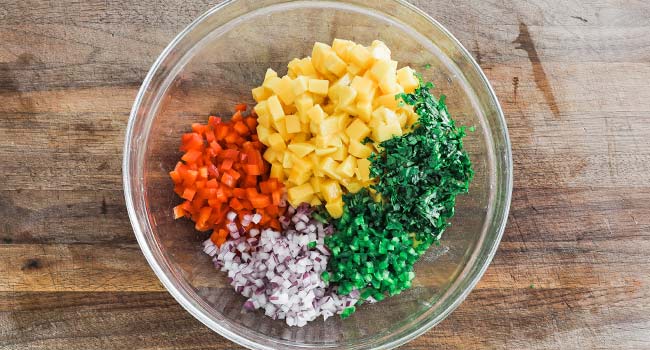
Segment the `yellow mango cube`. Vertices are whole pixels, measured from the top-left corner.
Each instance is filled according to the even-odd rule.
[[[272,95],[274,96],[269,97],[266,101],[268,105],[268,109],[273,120],[275,120],[283,116],[284,116],[284,111],[280,102],[280,101],[276,95]]]
[[[359,180],[364,181],[369,181],[370,179],[370,169],[371,163],[368,159],[362,158],[364,159],[358,159],[356,160],[357,166],[355,170],[356,175]]]
[[[383,124],[374,129],[372,133],[372,137],[375,142],[381,142],[387,140],[396,136],[402,136],[402,130],[398,124],[391,124],[389,125]]]
[[[355,76],[352,81],[350,86],[357,92],[357,96],[358,100],[363,101],[370,101],[374,98],[375,92],[375,83],[370,79],[365,78],[360,76]]]
[[[348,150],[346,147],[340,146],[336,148],[338,149],[330,156],[335,160],[338,161],[343,161],[348,155]]]
[[[372,57],[370,51],[365,47],[361,45],[357,44],[349,51],[349,58],[350,62],[363,69],[367,69],[372,62]]]
[[[267,101],[263,101],[259,103],[254,107],[254,110],[258,117],[258,124],[266,127],[269,128],[271,127],[271,114],[268,107],[268,103]]]
[[[293,164],[293,158],[290,152],[284,152],[282,155],[282,164],[283,168],[288,169],[292,168]]]
[[[280,81],[277,86],[278,87],[272,91],[276,93],[284,105],[289,105],[293,104],[295,97],[293,90],[293,81],[289,76],[284,76]]]
[[[320,124],[325,118],[327,116],[323,110],[320,105],[314,105],[313,107],[308,110],[307,114],[309,118],[310,123],[315,123],[316,125],[320,125]]]
[[[322,95],[326,95],[328,94],[329,86],[329,81],[327,80],[315,79],[309,79],[308,84],[308,91],[315,94]]]
[[[396,98],[396,94],[385,94],[375,99],[374,103],[376,107],[380,107],[382,106],[391,109],[397,109],[399,104],[399,100]]]
[[[279,88],[279,86],[281,82],[281,78],[280,78],[276,76],[271,76],[267,78],[266,77],[262,85],[264,87],[272,91],[274,92],[272,93],[278,93],[276,92]]]
[[[352,75],[355,76],[359,76],[364,74],[365,69],[360,67],[353,63],[347,65],[347,72]]]
[[[304,143],[304,142],[309,140],[311,137],[308,132],[308,130],[307,128],[307,132],[305,132],[303,124],[301,124],[301,132],[296,134],[292,137],[292,142],[300,143]]]
[[[287,133],[286,126],[286,118],[285,116],[281,116],[280,118],[275,119],[272,123],[274,129],[281,135],[284,140],[286,140],[289,138],[289,134]]]
[[[289,175],[287,180],[292,183],[298,186],[304,184],[308,182],[312,174],[311,171],[303,171],[296,168],[292,168]]]
[[[299,117],[295,115],[287,115],[285,119],[286,132],[289,133],[297,133],[301,132],[301,126]]]
[[[360,142],[356,140],[350,140],[348,150],[349,154],[355,157],[360,158],[367,158],[371,155],[372,151],[372,150],[369,146],[365,145]]]
[[[373,106],[372,101],[358,101],[357,104],[356,108],[357,116],[363,121],[367,123],[371,120],[371,116],[373,111]]]
[[[264,86],[260,86],[251,90],[253,98],[254,98],[257,103],[261,102],[265,100],[269,97],[271,96],[272,92],[271,90],[264,87]]]
[[[335,52],[331,52],[325,56],[324,61],[325,68],[330,72],[339,77],[347,73],[347,65]]]
[[[313,107],[314,103],[313,99],[311,95],[307,93],[308,94],[303,94],[297,97],[294,101],[297,110],[300,117],[301,122],[307,122],[308,120],[307,113],[311,107]]]
[[[317,72],[323,74],[327,74],[328,72],[325,66],[325,61],[326,57],[332,53],[336,54],[329,45],[320,42],[316,42],[313,47],[312,52],[312,63]]]
[[[315,196],[314,195],[309,203],[312,206],[318,206],[322,204],[322,201],[317,197]]]
[[[312,77],[316,77],[317,73],[313,65],[312,66],[312,61],[310,57],[306,57],[306,58],[301,59],[299,63],[297,64],[295,69],[296,73],[303,76]]]
[[[337,147],[327,147],[325,148],[316,148],[315,150],[315,154],[319,156],[322,156],[331,154],[337,151]]]
[[[351,193],[356,193],[360,191],[364,186],[364,184],[360,182],[356,181],[351,181],[343,183],[343,186]]]
[[[351,140],[361,141],[367,137],[371,132],[370,128],[360,119],[354,119],[350,124],[345,130],[345,134],[348,135]]]
[[[265,144],[267,143],[268,137],[272,132],[270,129],[265,126],[259,123],[256,129],[258,137],[261,142]]]
[[[326,156],[326,157],[322,159],[319,167],[322,172],[331,178],[339,180],[341,178],[337,171],[336,172],[337,167],[338,169],[339,163],[329,156]]]
[[[349,86],[342,86],[338,88],[337,101],[338,105],[337,108],[339,108],[350,105],[354,102],[357,95],[357,94],[356,90],[355,90]]]
[[[328,212],[332,218],[339,218],[342,216],[343,212],[343,204],[342,200],[338,200],[336,201],[330,202],[325,205],[325,207]]]
[[[402,86],[402,87],[406,93],[411,93],[419,86],[419,82],[417,78],[414,73],[413,69],[407,66],[397,70],[397,80],[398,84]]]
[[[278,77],[277,72],[270,68],[268,68],[265,73],[264,81],[266,81],[271,78],[276,77]]]
[[[350,155],[348,155],[339,165],[336,170],[341,176],[342,177],[352,177],[354,174],[356,162],[354,157]]]
[[[270,177],[278,179],[280,181],[284,181],[285,178],[284,169],[280,163],[278,162],[275,162],[271,163]]]
[[[332,202],[340,199],[342,195],[342,191],[338,182],[333,180],[325,180],[320,183],[320,188],[319,188],[324,200],[327,202]]]
[[[294,95],[295,96],[299,96],[306,92],[308,88],[308,81],[309,79],[305,76],[297,76],[292,82],[292,91]]]
[[[351,41],[347,40],[338,39],[334,39],[332,44],[332,48],[336,53],[339,57],[345,61],[349,61],[349,51],[354,47],[355,43]]]
[[[321,193],[321,182],[324,181],[322,177],[317,176],[313,176],[309,181],[315,193],[316,194],[322,197],[320,191]]]
[[[310,153],[315,150],[315,147],[311,144],[304,142],[295,142],[297,143],[292,143],[288,145],[288,149],[292,152],[297,156],[301,158],[303,158]]]
[[[385,60],[390,61],[391,59],[391,52],[389,48],[383,42],[378,40],[374,40],[371,44],[370,49],[371,56],[376,60]]]
[[[268,148],[267,148],[263,155],[263,157],[267,162],[272,163],[277,160],[278,153],[273,150],[274,149]]]
[[[269,147],[271,147],[274,151],[278,152],[282,152],[286,149],[286,145],[284,140],[280,134],[278,133],[274,133],[268,136],[268,138]]]
[[[369,71],[371,77],[379,84],[388,79],[394,79],[395,72],[392,68],[390,61],[384,60],[377,60],[372,66]]]
[[[309,182],[296,186],[287,189],[287,195],[288,199],[293,206],[298,206],[303,201],[314,194],[313,188]]]
[[[337,133],[339,131],[338,126],[338,118],[333,117],[329,117],[324,119],[321,123],[319,127],[319,131],[320,135],[327,136]]]

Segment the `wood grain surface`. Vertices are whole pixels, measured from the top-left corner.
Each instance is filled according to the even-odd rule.
[[[513,147],[515,179],[512,207],[503,241],[489,270],[467,299],[447,320],[401,349],[650,349],[650,3],[645,1],[589,0],[474,1],[462,0],[448,2],[420,0],[413,2],[450,29],[477,59],[493,85],[505,111]],[[175,34],[215,3],[211,1],[97,1],[0,1],[0,349],[240,349],[211,331],[183,310],[162,287],[143,258],[133,236],[122,195],[121,158],[124,131],[133,99],[150,65]]]

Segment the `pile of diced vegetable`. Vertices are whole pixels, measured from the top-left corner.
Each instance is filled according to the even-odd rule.
[[[335,314],[347,318],[364,302],[374,303],[409,288],[415,275],[413,265],[430,246],[437,243],[453,215],[456,195],[467,192],[473,173],[468,155],[463,149],[464,127],[456,127],[447,109],[444,97],[436,98],[431,94],[432,84],[424,82],[410,66],[398,69],[389,49],[379,40],[367,47],[347,40],[335,39],[331,46],[316,42],[310,57],[289,61],[287,74],[281,77],[268,68],[262,85],[253,89],[252,94],[257,103],[250,111],[245,104],[236,106],[234,115],[226,120],[210,115],[207,124],[192,124],[192,132],[183,135],[180,149],[184,154],[170,175],[175,185],[174,190],[184,201],[174,208],[174,218],[186,217],[194,221],[196,230],[209,232],[209,238],[203,244],[204,252],[212,257],[215,267],[228,274],[232,287],[245,298],[242,307],[247,310],[259,309],[274,319],[284,319],[289,326],[301,326],[321,316],[325,319]]]

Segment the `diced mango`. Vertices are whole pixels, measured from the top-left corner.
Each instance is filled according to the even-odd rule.
[[[274,149],[268,148],[267,148],[263,155],[263,159],[270,163],[273,163],[277,158],[278,153],[273,150]]]
[[[344,191],[354,193],[371,184],[369,156],[378,149],[378,142],[401,135],[419,118],[412,108],[395,99],[395,95],[404,91],[409,92],[416,88],[419,82],[408,66],[397,71],[397,62],[391,59],[391,52],[382,41],[374,41],[368,48],[347,40],[334,39],[332,46],[317,42],[313,47],[311,57],[290,60],[286,76],[280,77],[271,69],[267,70],[263,84],[252,90],[253,98],[258,102],[255,108],[258,119],[257,135],[260,141],[268,147],[262,158],[271,163],[271,176],[287,180],[288,199],[293,206],[305,202],[316,205],[327,202],[326,207],[332,217],[339,217],[343,211],[342,195]],[[376,143],[365,144],[361,142],[369,135]]]
[[[364,159],[357,159],[357,166],[355,170],[355,172],[360,181],[369,181],[370,179],[370,167],[371,163],[368,159],[362,158]]]
[[[322,156],[331,154],[337,151],[337,148],[335,147],[327,147],[325,148],[316,148],[315,150],[315,154],[319,155],[317,156]]]
[[[405,93],[411,93],[419,86],[419,82],[417,78],[414,73],[413,69],[407,66],[397,70],[397,81],[399,85],[401,85]]]
[[[276,89],[272,89],[275,94],[277,94],[280,99],[284,105],[292,105],[295,98],[293,91],[293,81],[289,76],[284,76],[277,85]]]
[[[351,41],[347,40],[338,39],[334,39],[332,44],[332,48],[341,59],[345,61],[349,61],[349,51],[354,47],[355,43]]]
[[[341,199],[342,194],[340,186],[338,182],[333,180],[325,180],[320,184],[320,188],[319,188],[324,200],[327,202],[332,202]]]
[[[293,158],[291,153],[289,152],[284,152],[282,158],[282,164],[283,168],[288,169],[292,168],[293,164]]]
[[[278,179],[279,181],[283,181],[285,177],[284,174],[284,169],[282,166],[279,162],[274,162],[272,163],[271,164],[270,177]]]
[[[372,151],[372,150],[369,146],[365,145],[360,142],[356,140],[350,140],[348,150],[349,154],[355,157],[360,158],[367,158],[371,155]]]
[[[350,62],[363,69],[368,68],[372,61],[372,57],[370,51],[366,47],[356,44],[349,52],[349,56]]]
[[[321,195],[320,193],[322,188],[321,186],[321,182],[324,181],[322,177],[317,176],[313,176],[309,181],[312,186],[313,189],[316,194]]]
[[[315,69],[312,64],[312,61],[310,57],[306,57],[306,58],[301,59],[299,63],[296,65],[295,70],[298,75],[300,75],[309,77],[313,77],[317,76],[316,70]]]
[[[335,148],[337,148],[337,149],[331,156],[334,160],[339,161],[343,161],[348,155],[348,149],[345,147],[340,146]]]
[[[349,155],[344,161],[340,163],[336,170],[341,176],[342,178],[347,177],[352,177],[354,174],[355,166],[356,164],[355,159],[353,156]]]
[[[340,175],[339,175],[336,170],[340,164],[332,158],[328,156],[323,159],[322,159],[320,164],[320,168],[323,172],[324,173],[331,178],[336,179],[340,179]]]
[[[316,149],[315,148],[314,146],[308,143],[304,142],[296,142],[298,143],[293,143],[288,145],[288,149],[292,152],[297,156],[301,158],[305,157],[307,155]]]
[[[292,168],[288,177],[288,181],[292,182],[293,184],[298,186],[304,184],[308,182],[312,175],[311,171],[303,171],[296,168]]]
[[[309,182],[296,186],[287,189],[287,195],[288,199],[293,206],[298,206],[303,201],[314,194],[313,188]]]
[[[382,106],[393,110],[397,108],[399,104],[399,102],[396,97],[396,94],[385,94],[375,99],[374,103],[375,103],[376,107]]]
[[[356,181],[348,181],[350,182],[343,183],[344,187],[351,193],[356,193],[360,191],[364,186],[364,183]]]
[[[329,45],[320,42],[316,42],[313,47],[312,52],[312,63],[316,71],[326,76],[331,74],[327,69],[325,65],[327,57],[331,54],[336,54]]]
[[[371,56],[376,60],[385,60],[389,61],[391,58],[391,52],[389,48],[381,41],[377,40],[375,40],[371,43],[370,50]]]
[[[358,100],[363,101],[370,101],[374,98],[375,92],[375,85],[373,81],[369,79],[359,76],[355,76],[352,81],[350,86],[357,92],[357,96]]]
[[[337,109],[347,106],[351,105],[354,101],[358,93],[354,89],[349,86],[342,86],[338,88],[337,98],[336,103],[337,101]]]
[[[325,68],[330,72],[339,77],[343,75],[347,72],[347,65],[335,52],[331,52],[325,56],[324,61]]]
[[[361,101],[357,102],[357,107],[356,109],[358,117],[362,120],[367,123],[371,120],[371,115],[373,110],[373,106],[372,101]]]
[[[271,96],[272,92],[271,90],[264,87],[264,86],[260,86],[253,89],[252,90],[252,95],[256,102],[261,102],[265,100],[269,97]]]
[[[379,126],[373,130],[372,137],[375,142],[381,142],[392,138],[396,136],[402,136],[402,131],[399,124],[394,124],[388,125],[384,124]]]
[[[274,151],[278,152],[282,152],[286,149],[286,145],[284,140],[282,137],[279,133],[274,133],[268,136],[269,147],[270,146]]]
[[[377,60],[372,66],[369,71],[371,76],[378,84],[385,80],[390,79],[393,72],[392,67],[389,61],[385,60]],[[392,79],[395,79],[394,75]]]
[[[338,119],[333,117],[329,117],[324,119],[321,123],[319,127],[319,134],[324,136],[328,136],[338,132],[339,131],[338,126]]]
[[[283,112],[282,106],[277,96],[273,95],[266,100],[271,117],[275,120],[283,116],[284,114],[284,110]]]
[[[274,92],[275,94],[279,87],[282,79],[276,76],[272,76],[267,78],[266,78],[262,86]]]
[[[322,95],[326,95],[328,94],[329,86],[329,81],[327,80],[315,79],[309,79],[308,84],[308,91],[312,93]]]
[[[369,135],[370,135],[371,131],[365,123],[359,119],[355,119],[350,124],[345,130],[345,134],[349,136],[351,140],[355,140],[360,141],[364,139]]]
[[[325,205],[326,209],[330,215],[331,217],[336,219],[341,217],[343,213],[343,204],[342,200],[338,200],[336,201],[330,202]]]
[[[299,117],[295,115],[289,115],[285,117],[286,132],[289,133],[296,133],[301,132],[301,128],[300,121]]]
[[[307,113],[310,108],[313,107],[313,99],[310,94],[303,94],[298,96],[294,101],[296,108],[300,117],[301,122],[307,122],[308,120]]]
[[[267,101],[263,101],[259,103],[254,107],[254,110],[258,117],[258,124],[266,127],[269,128],[271,127],[271,114],[268,107],[268,103]]]
[[[261,124],[259,124],[256,129],[259,140],[263,143],[267,143],[268,138],[269,134],[270,136],[271,130],[265,126]]]

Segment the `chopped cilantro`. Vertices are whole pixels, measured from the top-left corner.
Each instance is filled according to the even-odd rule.
[[[363,297],[371,296],[378,300],[387,295],[395,295],[410,287],[414,275],[413,266],[419,257],[433,244],[439,244],[440,237],[449,224],[448,220],[453,216],[456,196],[467,192],[473,175],[469,157],[463,148],[464,127],[456,127],[446,107],[444,95],[437,99],[431,94],[432,82],[423,83],[421,76],[416,74],[421,84],[413,93],[396,96],[404,103],[413,106],[419,118],[410,133],[384,141],[379,144],[381,152],[370,156],[372,176],[379,180],[369,189],[363,189],[357,193],[344,196],[345,205],[342,217],[335,221],[336,232],[325,239],[332,254],[328,266],[329,280],[338,286],[338,292],[345,295],[355,289],[364,290]],[[375,201],[375,193],[380,194],[381,201]]]

